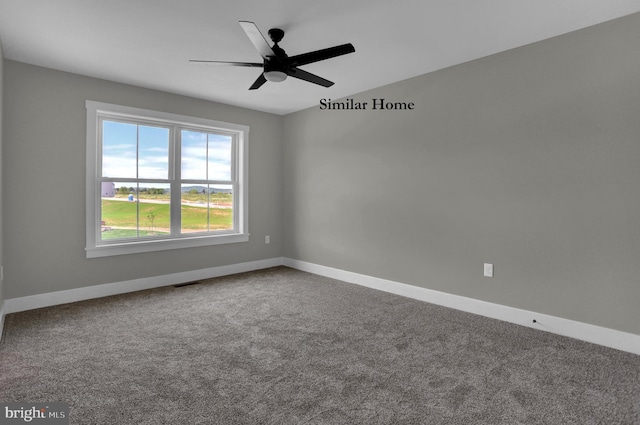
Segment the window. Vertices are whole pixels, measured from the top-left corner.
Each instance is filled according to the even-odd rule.
[[[94,257],[248,241],[249,237],[247,225],[247,151],[249,127],[240,125],[91,101],[87,101],[87,215],[86,219],[87,257]]]

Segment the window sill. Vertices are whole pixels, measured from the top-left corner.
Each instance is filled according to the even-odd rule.
[[[86,254],[86,258],[93,258],[141,253],[195,247],[244,242],[249,241],[249,233],[245,234],[219,235],[213,236],[209,235],[205,236],[189,237],[167,240],[158,240],[127,242],[117,243],[85,248]]]

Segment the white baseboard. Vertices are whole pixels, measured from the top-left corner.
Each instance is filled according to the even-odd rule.
[[[283,258],[283,265],[303,271],[379,290],[471,313],[569,337],[640,355],[640,335],[628,333],[598,326],[502,305],[410,285],[306,262],[287,258]]]
[[[37,295],[6,299],[4,303],[5,308],[4,315],[17,312],[63,304],[108,296],[161,287],[181,283],[263,269],[282,265],[284,259],[280,257],[270,259],[248,262],[170,274],[92,286]]]
[[[0,305],[0,336],[1,338],[5,315],[12,313],[84,300],[154,288],[203,279],[228,275],[274,267],[281,265],[335,279],[471,313],[561,335],[640,355],[640,335],[633,334],[553,316],[543,314],[419,287],[293,259],[278,257],[270,259],[242,263],[113,283],[4,300]]]

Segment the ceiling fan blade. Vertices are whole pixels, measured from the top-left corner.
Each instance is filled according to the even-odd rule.
[[[262,63],[258,63],[236,62],[219,61],[201,60],[189,60],[189,62],[198,64],[213,65],[227,65],[231,66],[252,67],[262,67],[265,65]]]
[[[260,75],[252,85],[249,89],[250,90],[255,90],[261,87],[267,81],[262,72]]]
[[[350,43],[319,50],[290,57],[288,62],[293,66],[299,66],[323,60],[355,52],[355,47]]]
[[[269,56],[274,57],[276,56],[271,47],[268,43],[264,36],[253,22],[245,21],[239,21],[240,24],[252,43],[264,59],[267,59]]]
[[[326,87],[329,87],[335,84],[330,81],[316,75],[297,68],[293,68],[288,70],[288,75],[296,78],[313,83]]]

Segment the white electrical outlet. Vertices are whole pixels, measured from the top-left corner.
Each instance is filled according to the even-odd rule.
[[[271,236],[267,235],[265,237],[265,244],[270,244],[270,237]]]
[[[489,263],[484,263],[484,277],[493,277],[494,270],[493,269],[493,264]]]

